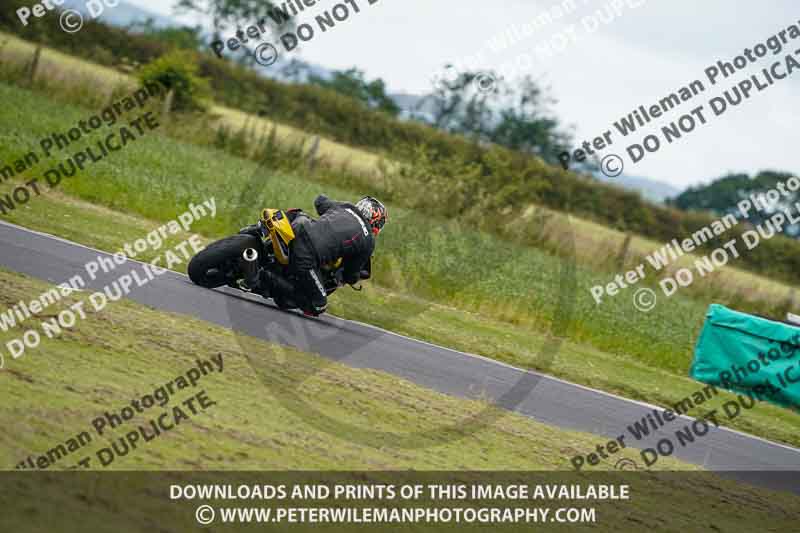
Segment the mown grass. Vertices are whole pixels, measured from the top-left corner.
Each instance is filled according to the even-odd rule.
[[[15,430],[0,434],[0,466],[9,470],[30,455],[36,457],[86,430],[93,441],[54,462],[50,470],[66,469],[88,456],[91,470],[253,471],[278,470],[551,471],[565,469],[565,458],[605,442],[598,437],[557,429],[503,410],[483,428],[436,431],[446,425],[455,425],[489,407],[484,402],[448,397],[386,374],[323,361],[319,357],[250,338],[245,354],[228,330],[186,317],[157,311],[124,300],[111,304],[101,312],[89,312],[86,319],[18,359],[8,361],[1,372],[0,423]],[[644,472],[597,474],[610,469],[622,457],[635,459],[637,454],[627,448],[590,471],[557,482],[632,484],[632,500],[603,503],[597,529],[615,531],[632,521],[656,526],[707,523],[718,529],[760,523],[768,516],[772,524],[786,529],[795,519],[796,497],[744,486],[706,474],[701,477],[688,473],[666,477]],[[192,513],[175,513],[176,502],[168,501],[150,479],[128,475],[125,487],[100,494],[85,491],[76,479],[22,477],[0,487],[0,493],[13,509],[0,515],[2,530],[25,531],[51,524],[56,511],[61,531],[123,531],[148,529],[157,516],[161,529],[190,530]],[[116,459],[104,470],[95,454],[138,425],[142,425],[202,390],[213,403],[169,431]],[[91,421],[107,412],[117,412],[134,400],[185,374],[201,360],[222,357],[223,369],[201,377],[195,388],[178,390],[167,405],[149,409],[98,437]],[[295,397],[334,420],[370,434],[376,430],[401,435],[427,431],[416,440],[405,438],[402,448],[388,435],[383,443],[351,432],[346,438],[318,428],[290,399]],[[28,277],[0,270],[0,306],[34,298],[51,286]],[[0,335],[0,345],[67,307],[89,296],[78,292],[48,310],[46,314]],[[554,483],[553,474],[518,474],[520,483]],[[659,470],[682,471],[695,468],[666,458],[656,464]],[[703,513],[712,501],[725,506],[725,511],[706,517]],[[41,504],[28,506],[33,491]],[[219,483],[221,474],[213,474],[207,482]]]
[[[629,300],[620,298],[597,308],[586,290],[604,276],[577,265],[574,289],[561,273],[571,265],[543,251],[497,241],[494,237],[461,227],[432,222],[418,214],[391,206],[392,222],[381,236],[375,263],[375,283],[366,284],[368,290],[358,294],[346,289],[332,297],[332,313],[367,322],[414,337],[499,359],[522,367],[538,369],[569,380],[668,407],[695,391],[699,384],[685,377],[694,341],[705,312],[705,305],[679,295],[646,315],[635,310]],[[350,198],[357,194],[266,169],[221,152],[163,138],[156,132],[62,184],[69,195],[50,192],[9,213],[5,219],[113,252],[185,210],[189,202],[198,203],[210,196],[216,197],[219,212],[216,219],[204,219],[191,229],[211,239],[232,233],[252,219],[260,205],[299,206],[310,209],[313,198],[321,189],[335,197]],[[40,96],[0,85],[0,95],[15,104],[0,112],[2,124],[19,124],[9,143],[0,145],[0,161],[7,161],[34,145],[38,136],[86,116],[86,110],[51,104]],[[745,417],[736,418],[733,427],[791,444],[800,445],[797,414],[761,404]],[[560,297],[576,307],[570,314],[564,311],[565,341],[555,359],[538,354],[558,313]],[[243,199],[239,193],[255,174],[258,190]],[[0,195],[12,186],[0,184]]]
[[[3,386],[0,422],[16,431],[0,434],[0,463],[9,470],[30,455],[37,456],[86,429],[94,438],[90,444],[56,462],[55,469],[67,468],[124,434],[122,425],[99,436],[91,428],[92,420],[106,412],[119,412],[126,404],[185,373],[199,360],[222,356],[224,370],[202,377],[197,387],[177,392],[169,407],[204,389],[216,405],[171,432],[112,462],[110,469],[237,469],[313,470],[400,469],[546,469],[563,469],[568,451],[593,449],[602,438],[553,428],[508,412],[475,434],[466,430],[453,441],[451,432],[437,434],[436,428],[466,420],[487,406],[484,402],[452,398],[382,373],[328,362],[322,364],[319,357],[251,338],[246,355],[228,330],[183,316],[159,312],[131,302],[118,302],[97,313],[86,303],[87,318],[54,339],[44,337],[42,345],[14,360],[6,354],[5,368],[0,373]],[[357,434],[345,439],[317,429],[300,409],[286,408],[288,400],[296,395],[333,419],[355,427],[396,433],[429,432],[413,445],[398,450],[390,440],[380,445],[366,446]],[[39,296],[49,285],[20,275],[0,270],[0,300],[3,307]],[[75,293],[44,313],[0,335],[0,345],[39,325],[74,303],[88,299],[88,293]],[[151,412],[138,414],[126,424],[144,424],[161,409],[153,407]],[[663,461],[662,469],[695,469],[676,461]],[[99,462],[93,458],[89,465],[99,469]],[[612,469],[614,463],[605,463],[601,468]]]

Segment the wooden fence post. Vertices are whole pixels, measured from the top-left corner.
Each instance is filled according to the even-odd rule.
[[[785,304],[786,308],[785,313],[789,313],[793,311],[796,307],[796,288],[791,288]],[[781,317],[781,320],[785,319],[787,317]]]
[[[621,248],[616,259],[617,267],[621,269],[624,265],[628,254],[632,239],[632,234],[627,233]]]
[[[174,97],[174,88],[171,88],[167,93],[164,99],[162,109],[162,117],[167,117],[171,111]]]
[[[312,145],[309,151],[307,158],[307,164],[309,169],[313,170],[316,164],[317,160],[317,155],[319,147],[320,141],[320,136],[315,136],[312,142]]]
[[[40,59],[41,54],[42,46],[41,44],[37,44],[29,70],[28,77],[28,86],[32,87],[34,82]]]

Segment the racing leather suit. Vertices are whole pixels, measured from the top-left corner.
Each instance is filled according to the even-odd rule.
[[[296,238],[291,242],[290,266],[296,279],[296,291],[304,301],[301,306],[307,313],[318,315],[327,309],[327,293],[323,285],[319,269],[323,265],[334,262],[342,257],[343,279],[344,283],[355,284],[362,278],[362,271],[369,271],[371,258],[375,245],[374,237],[368,223],[353,204],[345,202],[336,202],[321,194],[314,202],[316,210],[320,217],[315,220],[307,219],[295,226]]]

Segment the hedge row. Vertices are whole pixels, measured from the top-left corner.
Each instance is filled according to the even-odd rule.
[[[426,165],[442,170],[442,178],[459,180],[460,175],[445,171],[445,166],[460,161],[471,173],[461,182],[453,184],[463,199],[483,199],[488,206],[501,204],[522,207],[531,202],[537,202],[554,209],[583,216],[623,231],[633,232],[664,242],[684,238],[710,223],[712,218],[706,214],[685,212],[648,203],[638,195],[544,164],[540,159],[497,147],[480,147],[460,136],[447,134],[420,123],[399,120],[387,114],[370,109],[354,100],[318,86],[284,83],[260,77],[253,71],[217,58],[211,52],[198,54],[199,75],[209,78],[215,100],[223,104],[269,117],[350,145],[384,153],[396,158],[404,158],[420,146],[426,146]],[[144,64],[164,54],[168,46],[157,40],[89,20],[79,33],[68,34],[60,30],[56,13],[31,19],[29,26],[22,26],[15,14],[16,9],[26,4],[26,0],[6,0],[0,11],[0,29],[106,65],[113,65],[126,60]],[[791,281],[800,281],[800,242],[780,237],[766,242],[742,257],[741,264],[754,271]],[[417,175],[421,183],[440,181],[429,176]],[[721,245],[720,239],[707,244],[708,251]]]

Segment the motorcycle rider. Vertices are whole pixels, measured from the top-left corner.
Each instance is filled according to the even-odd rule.
[[[321,280],[320,267],[342,258],[342,273],[340,284],[356,284],[359,280],[369,278],[370,262],[375,246],[375,239],[387,222],[387,210],[381,202],[369,195],[361,199],[355,204],[335,201],[324,195],[319,195],[314,202],[315,208],[320,217],[315,221],[297,209],[288,212],[296,236],[290,244],[290,268],[296,281],[293,291],[297,305],[308,315],[318,316],[327,310],[327,292]]]

